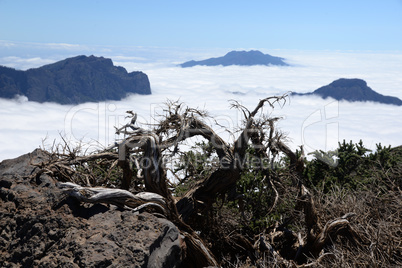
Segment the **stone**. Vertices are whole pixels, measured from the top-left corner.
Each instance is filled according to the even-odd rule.
[[[31,153],[9,160],[4,160],[0,165],[0,262],[3,267],[149,267],[178,267],[182,261],[181,236],[179,230],[172,222],[145,212],[136,214],[128,210],[123,210],[112,205],[94,204],[83,204],[70,197],[66,197],[58,187],[55,179],[45,174],[34,176],[38,168],[31,164],[49,160],[50,155],[38,149]]]

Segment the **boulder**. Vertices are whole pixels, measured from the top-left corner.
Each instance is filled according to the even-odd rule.
[[[182,238],[179,231],[175,225],[166,219],[160,218],[146,212],[138,214],[110,205],[94,204],[82,204],[71,197],[67,197],[57,185],[57,181],[44,173],[38,173],[38,165],[52,157],[46,152],[38,149],[31,153],[9,160],[4,160],[0,165],[0,262],[3,267],[134,267],[178,267],[182,260]]]

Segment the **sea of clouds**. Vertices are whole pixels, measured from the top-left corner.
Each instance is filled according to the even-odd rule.
[[[61,142],[63,138],[73,145],[81,143],[90,151],[104,148],[121,137],[116,136],[114,126],[119,127],[128,122],[125,111],[132,110],[138,114],[138,123],[146,128],[154,123],[159,114],[163,113],[164,104],[167,100],[184,102],[187,106],[208,111],[220,125],[225,126],[234,133],[243,118],[240,112],[230,108],[230,100],[235,100],[251,110],[256,106],[260,99],[275,95],[281,95],[289,91],[302,92],[310,92],[339,78],[363,78],[372,89],[382,94],[402,98],[402,53],[378,52],[312,51],[280,50],[258,49],[265,53],[285,58],[291,66],[254,66],[250,67],[234,66],[225,67],[219,66],[212,67],[198,66],[191,68],[181,68],[176,65],[188,60],[197,60],[221,56],[233,49],[193,49],[126,47],[91,47],[63,44],[26,44],[0,41],[0,64],[22,70],[38,67],[69,57],[83,54],[110,57],[116,65],[125,67],[129,72],[141,70],[148,75],[153,95],[148,96],[132,95],[123,100],[75,105],[61,105],[53,103],[37,103],[28,101],[25,97],[18,97],[13,100],[0,99],[0,160],[16,157],[40,147],[49,148]],[[314,97],[291,97],[282,105],[276,105],[275,110],[267,107],[263,110],[266,115],[283,117],[277,128],[287,135],[287,142],[294,149],[303,144],[306,153],[318,150],[331,150],[336,148],[339,141],[352,141],[356,143],[361,139],[368,148],[375,150],[377,144],[397,146],[402,144],[402,107],[373,103],[352,103]],[[231,134],[219,126],[215,126],[216,131],[227,139],[232,140],[236,137],[236,133]],[[210,120],[212,126],[215,120]]]

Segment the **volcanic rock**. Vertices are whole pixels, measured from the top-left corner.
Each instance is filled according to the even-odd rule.
[[[44,173],[37,173],[38,165],[49,160],[52,156],[41,150],[37,149],[31,153],[9,160],[4,160],[0,165],[0,259],[1,267],[152,267],[177,267],[182,261],[182,252],[180,247],[181,236],[175,225],[166,219],[158,218],[146,212],[136,214],[128,210],[123,210],[111,205],[93,204],[81,204],[74,199],[65,195],[57,186],[57,181]]]

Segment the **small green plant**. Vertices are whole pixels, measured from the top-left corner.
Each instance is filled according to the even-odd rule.
[[[314,159],[306,163],[304,174],[308,186],[317,188],[327,193],[331,190],[333,186],[337,186],[352,190],[360,188],[364,189],[374,185],[384,190],[390,186],[389,184],[401,185],[401,181],[400,176],[392,176],[397,172],[396,168],[402,160],[402,155],[397,148],[385,147],[378,144],[375,152],[372,152],[364,146],[360,139],[359,143],[345,142],[339,143],[338,150],[326,152],[320,151],[313,152]]]
[[[192,146],[190,150],[180,153],[180,156],[173,169],[173,173],[182,175],[178,182],[175,188],[175,195],[181,197],[185,193],[200,180],[208,176],[212,172],[215,165],[217,165],[218,160],[214,152],[212,145],[208,142],[203,141],[201,142],[197,142]]]

